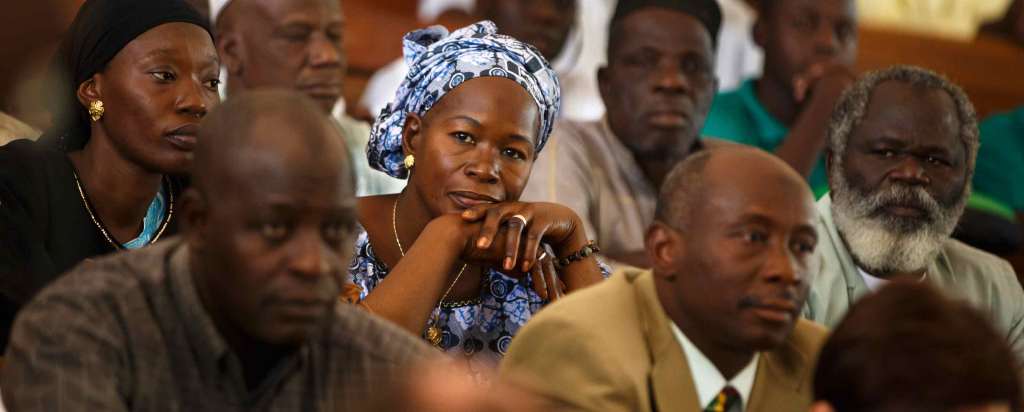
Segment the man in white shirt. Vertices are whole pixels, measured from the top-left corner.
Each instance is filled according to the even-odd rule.
[[[216,29],[216,42],[226,76],[226,91],[228,95],[248,89],[265,88],[287,88],[301,92],[317,101],[326,115],[333,117],[343,136],[356,172],[357,196],[397,193],[403,189],[406,181],[393,178],[369,167],[365,152],[370,130],[369,125],[346,115],[341,98],[346,61],[342,43],[344,24],[339,0],[210,0],[211,19]]]
[[[810,404],[810,374],[816,352],[825,338],[825,329],[799,317],[810,279],[818,271],[816,213],[813,196],[801,176],[776,157],[753,147],[733,146],[706,150],[690,157],[671,171],[659,195],[656,219],[647,232],[645,245],[654,271],[624,270],[602,283],[568,296],[540,312],[517,334],[503,362],[501,374],[554,403],[558,410],[607,411],[806,411]]]

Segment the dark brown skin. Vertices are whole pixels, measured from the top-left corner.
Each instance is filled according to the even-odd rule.
[[[634,12],[621,21],[617,43],[609,48],[608,64],[597,72],[599,87],[607,112],[607,118],[612,131],[633,154],[652,186],[659,187],[667,174],[676,163],[688,156],[702,129],[718,83],[713,71],[714,51],[709,33],[694,17],[681,12],[653,7]],[[640,267],[651,267],[644,252],[610,255],[610,258]]]
[[[470,264],[447,299],[458,300],[480,296],[481,275],[486,268],[498,268],[513,275],[518,271],[527,272],[534,280],[534,287],[543,298],[558,299],[562,281],[570,292],[601,280],[600,271],[594,258],[575,263],[556,274],[549,258],[536,265],[540,240],[551,245],[558,257],[573,253],[585,245],[587,240],[578,216],[564,206],[547,203],[517,203],[535,159],[534,144],[539,128],[538,108],[530,95],[515,82],[505,78],[483,77],[467,81],[446,95],[421,118],[411,113],[404,127],[403,144],[405,153],[414,155],[416,160],[408,185],[402,194],[360,198],[360,218],[376,254],[391,270],[386,281],[377,286],[364,301],[374,313],[395,322],[415,334],[420,334],[429,315],[464,263]],[[392,208],[398,199],[397,231],[406,253],[403,257],[396,244],[392,226]],[[524,228],[509,217],[521,213],[530,223]]]
[[[111,60],[106,69],[81,84],[78,89],[78,100],[87,109],[94,100],[103,100],[105,113],[100,121],[92,123],[90,139],[83,149],[69,154],[97,215],[118,243],[127,242],[137,236],[149,205],[160,188],[163,174],[183,174],[190,166],[199,120],[220,101],[217,92],[218,57],[209,34],[198,26],[185,23],[167,23],[149,30],[130,42]]]
[[[960,125],[954,100],[944,91],[917,89],[905,83],[890,81],[878,85],[872,94],[863,119],[850,135],[846,151],[842,154],[844,174],[852,190],[862,194],[875,193],[894,184],[921,186],[943,207],[949,207],[959,200],[968,181],[967,166],[967,150],[959,135]],[[921,211],[895,210],[884,211],[905,219],[924,219]],[[921,277],[926,267],[912,273],[872,273],[877,276],[885,278],[903,275]],[[828,161],[838,154],[828,153]]]
[[[549,62],[559,56],[564,47],[576,19],[576,0],[479,0],[476,8],[482,18],[492,20],[497,26],[500,32],[535,46]]]
[[[342,46],[344,25],[340,4],[337,0],[234,0],[220,15],[216,26],[218,31],[217,47],[229,72],[228,88],[230,92],[267,87],[289,88],[301,92],[316,100],[325,113],[330,113],[342,93],[344,75],[346,68],[346,57]]]
[[[190,263],[199,295],[217,328],[241,361],[249,387],[257,386],[281,358],[303,344],[323,322],[336,304],[352,253],[356,227],[356,215],[353,181],[347,166],[347,154],[336,131],[318,112],[314,121],[290,114],[273,113],[278,109],[270,109],[247,125],[236,125],[248,129],[243,137],[209,136],[226,140],[207,149],[204,164],[196,171],[204,176],[185,195],[183,201],[187,240],[192,254]],[[307,101],[302,108],[316,112],[315,104]]]
[[[784,342],[793,329],[809,290],[808,277],[817,272],[819,262],[814,251],[818,242],[814,222],[817,216],[813,197],[802,178],[779,160],[765,153],[748,149],[723,149],[716,152],[706,165],[702,199],[690,213],[685,232],[677,229],[682,222],[654,222],[647,235],[645,243],[654,267],[658,298],[667,314],[691,341],[707,356],[726,379],[731,379],[750,361],[755,352],[774,349]]]
[[[791,130],[774,152],[804,176],[809,176],[825,146],[825,138],[832,109],[844,89],[853,83],[855,76],[852,68],[857,52],[856,13],[854,0],[777,0],[771,8],[762,7],[762,16],[754,26],[754,40],[765,52],[764,75],[756,83],[757,97],[771,115]]]

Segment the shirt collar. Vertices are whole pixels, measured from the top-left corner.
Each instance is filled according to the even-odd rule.
[[[755,378],[760,353],[755,353],[749,363],[728,382],[721,373],[714,365],[685,335],[674,322],[670,322],[670,326],[683,351],[687,361],[698,396],[699,404],[702,408],[708,405],[726,385],[732,386],[739,393],[742,400],[743,410],[747,408]]]
[[[756,79],[748,79],[736,91],[751,117],[757,130],[756,134],[758,138],[764,140],[762,147],[773,147],[779,144],[788,133],[788,128],[770,114],[760,101],[756,92]]]
[[[859,274],[864,280],[869,291],[874,292],[891,282],[891,280],[886,279],[874,276],[857,265],[857,270]],[[916,281],[919,282],[923,282],[927,277],[927,271]]]

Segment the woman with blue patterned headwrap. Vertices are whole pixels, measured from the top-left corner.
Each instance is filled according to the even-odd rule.
[[[559,80],[544,59],[532,46],[496,33],[493,23],[484,21],[449,34],[440,25],[406,35],[404,55],[410,70],[389,107],[383,110],[373,128],[367,150],[370,165],[396,178],[410,179],[402,194],[360,198],[360,220],[366,231],[357,239],[356,255],[349,271],[361,289],[361,303],[373,312],[395,322],[449,352],[464,354],[472,366],[494,366],[504,353],[513,334],[542,306],[564,293],[599,281],[605,272],[589,255],[597,248],[587,241],[580,219],[568,208],[555,204],[518,202],[534,161],[547,140],[559,107]]]

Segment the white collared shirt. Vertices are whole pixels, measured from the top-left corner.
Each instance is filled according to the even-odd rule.
[[[705,408],[721,391],[726,385],[731,386],[741,395],[743,410],[746,410],[755,379],[759,357],[759,353],[755,353],[750,362],[731,380],[727,381],[721,373],[714,365],[685,335],[674,323],[670,322],[672,330],[683,351],[690,369],[700,404],[700,408]]]
[[[859,274],[863,279],[867,287],[870,292],[875,292],[882,287],[888,284],[890,280],[874,276],[869,273],[858,266],[857,270]],[[925,272],[917,282],[923,282],[927,276]]]
[[[876,291],[890,282],[889,280],[874,276],[865,271],[861,268],[857,266],[857,271],[863,279],[869,291],[874,292]]]

